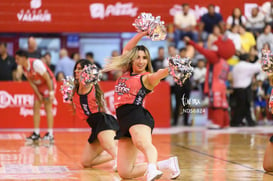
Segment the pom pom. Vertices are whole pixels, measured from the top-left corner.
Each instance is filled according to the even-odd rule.
[[[63,85],[61,85],[61,92],[63,96],[63,102],[68,103],[70,103],[72,99],[74,86],[74,78],[71,76],[67,76],[66,79],[63,79]]]
[[[262,52],[261,63],[263,71],[270,73],[272,73],[273,71],[273,67],[272,54],[270,50],[267,50],[263,49]]]
[[[179,85],[182,86],[186,79],[190,78],[190,77],[193,73],[193,69],[190,64],[191,64],[191,62],[189,58],[181,58],[181,57],[177,55],[174,57],[168,57],[169,65],[169,74],[173,77],[175,82]]]
[[[80,75],[80,82],[84,85],[92,84],[96,84],[96,83],[101,80],[100,79],[102,75],[98,68],[95,64],[91,64],[93,65],[85,65]]]
[[[167,33],[166,29],[164,25],[164,21],[159,20],[161,19],[160,15],[155,18],[151,13],[142,13],[134,20],[136,21],[132,24],[134,25],[138,33],[139,32],[147,31],[148,33],[148,37],[152,40],[154,41],[165,40]]]

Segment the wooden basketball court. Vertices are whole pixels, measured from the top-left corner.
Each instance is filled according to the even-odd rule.
[[[237,128],[230,128],[223,130],[209,130],[199,127],[175,127],[177,128],[159,129],[154,129],[153,141],[158,150],[160,160],[176,155],[178,158],[181,171],[181,176],[176,180],[191,181],[260,181],[273,181],[273,173],[265,173],[262,167],[263,157],[266,144],[270,135],[273,134],[273,127]],[[118,174],[112,171],[112,165],[110,162],[95,168],[83,169],[80,164],[80,160],[83,147],[87,140],[89,133],[89,129],[56,129],[54,133],[55,137],[55,144],[51,145],[41,142],[35,145],[25,145],[25,137],[29,135],[31,130],[2,130],[0,132],[0,180],[55,180],[112,181],[121,180]],[[169,180],[167,171],[159,180]],[[140,153],[137,161],[144,161],[144,156]],[[143,180],[143,177],[134,180]],[[41,130],[43,136],[45,130]]]

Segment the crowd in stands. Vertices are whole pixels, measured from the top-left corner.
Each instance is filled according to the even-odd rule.
[[[199,52],[190,45],[183,41],[186,36],[199,45],[207,49],[212,50],[217,49],[214,42],[221,36],[231,39],[235,45],[236,53],[230,58],[226,60],[229,66],[229,72],[226,83],[230,117],[239,117],[243,121],[237,122],[231,121],[230,126],[256,126],[259,120],[265,124],[267,124],[272,115],[267,111],[268,107],[267,103],[273,86],[272,75],[268,75],[262,72],[259,61],[261,58],[261,49],[268,49],[273,51],[272,16],[273,8],[273,1],[270,1],[260,8],[258,6],[251,9],[250,15],[244,16],[240,8],[235,8],[225,21],[221,14],[215,10],[215,5],[212,4],[208,5],[208,12],[198,19],[195,16],[190,10],[190,5],[186,3],[182,4],[182,12],[175,15],[173,23],[174,31],[170,33],[167,41],[168,47],[166,51],[164,47],[158,47],[158,56],[152,61],[153,69],[156,71],[167,66],[167,57],[174,56],[178,54],[182,57],[191,57],[194,70],[193,76],[181,87],[176,85],[169,76],[164,80],[169,83],[171,88],[171,92],[174,96],[172,121],[172,125],[178,125],[182,113],[182,124],[186,126],[191,124],[189,118],[189,114],[182,111],[184,109],[189,109],[190,105],[185,105],[181,103],[181,99],[190,99],[191,90],[200,91],[202,106],[207,106],[207,95],[203,93],[206,73],[207,70],[206,65],[207,61],[204,55]],[[80,58],[84,58],[101,68],[103,67],[95,61],[93,52],[86,52],[85,57],[81,57],[78,52],[69,52],[65,49],[61,49],[59,53],[60,59],[55,66],[51,64],[51,56],[49,51],[42,55],[37,48],[34,36],[28,39],[28,47],[29,57],[42,59],[50,68],[55,74],[57,81],[61,81],[64,77],[73,75],[73,68],[75,64]],[[18,81],[24,80],[22,73],[22,69],[17,65],[13,57],[7,53],[7,44],[1,41],[0,46],[0,81],[7,81],[13,80]],[[103,80],[116,80],[121,72],[109,72],[103,76]],[[121,53],[113,49],[112,56],[116,56]]]

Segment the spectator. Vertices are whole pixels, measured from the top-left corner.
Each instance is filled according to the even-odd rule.
[[[273,35],[271,31],[272,31],[271,25],[267,24],[268,25],[265,25],[262,35],[261,33],[257,38],[257,48],[260,53],[262,49],[262,48],[265,43],[268,43],[270,46],[271,53],[273,50]]]
[[[246,26],[247,30],[253,33],[256,38],[262,31],[265,25],[265,16],[260,12],[258,7],[253,7],[251,11],[251,15],[246,18]]]
[[[241,48],[241,40],[239,32],[239,25],[233,25],[230,30],[226,31],[226,33],[225,33],[228,38],[232,40],[235,46],[236,52],[240,52]]]
[[[102,67],[99,63],[94,60],[94,56],[93,52],[87,52],[85,55],[87,60],[88,60],[93,64],[95,64],[100,70]]]
[[[156,71],[165,67],[164,66],[165,52],[164,47],[159,47],[158,50],[158,54],[157,58],[156,58],[153,60],[152,61],[153,70]]]
[[[256,45],[256,41],[254,35],[250,32],[246,31],[245,27],[242,25],[239,26],[239,31],[241,43],[241,49],[239,54],[242,54],[249,53],[251,47]]]
[[[208,6],[208,13],[204,14],[201,18],[201,20],[199,24],[200,28],[204,35],[204,38],[201,39],[206,40],[207,40],[208,35],[212,33],[213,31],[213,27],[216,25],[218,25],[222,28],[220,29],[224,29],[224,24],[222,16],[220,13],[216,13],[215,10],[215,5],[211,4],[209,5]]]
[[[63,72],[58,72],[56,76],[55,74],[56,80],[56,81],[60,82],[58,81],[63,81],[65,78],[65,76]]]
[[[58,73],[62,72],[64,75],[64,77],[69,76],[73,76],[73,69],[75,65],[76,62],[68,57],[68,53],[66,49],[65,50],[64,48],[60,50],[60,59],[57,63],[55,71],[55,75],[56,77]]]
[[[117,50],[113,50],[111,54],[112,57],[115,57],[120,55],[120,54]]]
[[[218,36],[222,36],[222,31],[220,26],[219,25],[215,25],[213,28],[213,32],[210,34],[209,34],[207,42],[207,47],[208,49],[212,49],[213,48],[212,46],[215,41],[220,37]]]
[[[178,48],[178,44],[180,40],[182,40],[184,36],[188,36],[192,39],[197,42],[198,40],[198,36],[196,32],[195,33],[196,20],[195,15],[192,13],[190,13],[190,8],[189,4],[185,3],[183,5],[182,3],[182,8],[183,12],[178,12],[180,13],[175,14],[174,19],[174,24],[175,28],[174,37],[175,48]]]
[[[236,24],[234,25],[242,25],[244,26],[246,22],[246,19],[242,14],[241,10],[238,8],[234,8],[232,14],[232,15],[227,18],[226,26],[226,30],[227,29],[229,30],[232,26],[232,25]]]
[[[16,73],[17,65],[13,56],[8,55],[7,48],[7,43],[1,42],[0,43],[0,81],[8,81],[17,80]]]
[[[273,0],[270,1],[266,2],[262,5],[261,9],[262,11],[262,12],[265,16],[265,22],[268,24],[272,25],[273,19]]]
[[[104,73],[107,74],[107,80],[114,81],[118,79],[122,74],[122,71],[117,70],[114,70]],[[111,54],[111,57],[116,57],[120,55],[118,51],[117,50],[113,50]]]
[[[253,88],[254,90],[254,105],[255,111],[256,121],[259,121],[261,116],[265,124],[267,124],[267,119],[266,110],[267,106],[266,99],[267,99],[266,95],[267,91],[266,88],[263,83],[264,81],[263,77],[258,75],[257,77],[256,75],[256,82],[255,80]]]
[[[51,64],[51,56],[50,52],[46,52],[42,57],[43,60],[45,64],[49,67],[52,72],[56,71],[55,70],[55,65]]]
[[[80,60],[80,54],[76,52],[73,52],[70,57],[70,58],[76,62]]]
[[[28,56],[31,58],[36,58],[40,59],[42,56],[41,57],[41,53],[37,48],[37,44],[35,38],[31,36],[31,37],[28,38]]]

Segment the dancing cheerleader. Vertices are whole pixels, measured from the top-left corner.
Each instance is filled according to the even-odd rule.
[[[97,82],[90,77],[93,76],[92,71],[97,71],[96,66],[91,64],[91,62],[85,59],[81,59],[75,64],[74,71],[74,83],[72,78],[67,78],[62,86],[62,93],[65,101],[72,101],[72,104],[76,110],[76,115],[79,116],[82,120],[86,120],[92,131],[84,148],[82,157],[81,162],[84,167],[90,167],[107,162],[107,161],[114,160],[114,164],[113,169],[116,170],[117,145],[114,139],[115,134],[119,127],[117,121],[113,116],[106,113],[105,103],[103,93],[99,86]],[[104,155],[103,151],[108,152]]]
[[[163,173],[161,169],[169,169],[171,172],[171,178],[174,179],[178,177],[180,173],[177,157],[172,157],[166,160],[157,162],[158,156],[157,150],[152,143],[152,131],[154,127],[154,120],[150,113],[143,107],[143,101],[146,95],[150,93],[160,82],[161,79],[165,78],[168,74],[168,68],[158,70],[157,72],[153,73],[149,50],[143,45],[135,46],[141,38],[147,35],[147,32],[140,32],[133,37],[128,43],[123,50],[123,54],[117,57],[113,57],[111,62],[107,64],[104,70],[106,71],[117,70],[122,70],[123,73],[116,83],[115,88],[114,100],[115,100],[116,113],[120,128],[115,138],[119,139],[118,146],[118,155],[117,168],[120,176],[125,179],[129,179],[139,177],[145,174],[148,181],[160,178]],[[140,150],[145,156],[148,163],[136,163],[137,154],[137,150]]]

